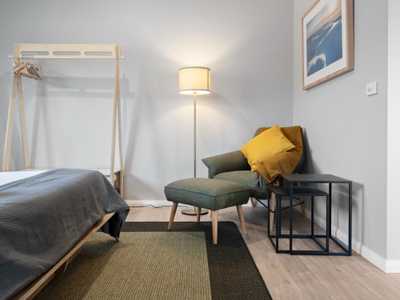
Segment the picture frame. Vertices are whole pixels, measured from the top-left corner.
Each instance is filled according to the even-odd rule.
[[[302,65],[303,89],[308,90],[332,79],[354,70],[354,61],[355,57],[354,44],[354,0],[317,0],[309,10],[304,15],[302,19]]]

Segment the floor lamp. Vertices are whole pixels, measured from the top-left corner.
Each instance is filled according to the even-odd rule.
[[[210,94],[210,69],[206,67],[201,67],[196,66],[192,67],[186,67],[179,69],[178,73],[179,89],[180,94],[192,96],[193,100],[194,125],[193,132],[194,143],[193,148],[193,164],[194,178],[197,178],[197,96]],[[197,215],[197,211],[194,207],[194,209],[182,210],[182,213],[186,215]],[[207,210],[202,210],[200,214],[207,214]]]

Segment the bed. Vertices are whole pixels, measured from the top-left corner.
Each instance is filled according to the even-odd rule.
[[[128,207],[106,178],[100,172],[87,170],[63,169],[51,170],[15,172],[0,172],[0,299],[18,298],[23,299],[33,298],[36,294],[54,275],[56,271],[69,262],[92,233],[100,230],[118,240],[120,230],[129,211]]]

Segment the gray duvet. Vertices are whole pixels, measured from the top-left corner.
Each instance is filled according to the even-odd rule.
[[[105,213],[116,212],[112,219],[101,229],[114,237],[118,237],[129,210],[126,204],[115,191],[106,178],[100,172],[83,170],[57,169],[8,184],[0,186],[0,299],[6,299],[16,294],[50,268],[71,249],[78,240],[101,219]]]

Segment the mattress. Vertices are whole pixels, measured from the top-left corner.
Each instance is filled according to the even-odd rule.
[[[48,170],[26,170],[22,171],[18,171],[4,172],[0,172],[0,187],[9,183],[23,179],[28,178],[45,172]]]
[[[0,186],[4,185],[11,182],[30,177],[49,171],[50,170],[44,169],[30,169],[28,170],[14,171],[4,172],[0,172]],[[102,174],[111,182],[110,170],[108,169],[89,169],[91,170],[100,172]],[[120,170],[115,170],[116,173]]]

